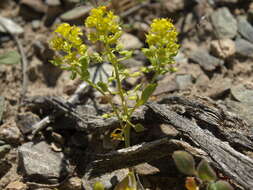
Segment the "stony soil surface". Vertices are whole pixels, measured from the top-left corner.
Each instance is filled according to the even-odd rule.
[[[28,106],[23,100],[39,96],[55,96],[66,99],[72,95],[81,81],[77,79],[73,81],[69,80],[70,74],[55,67],[48,61],[53,58],[54,52],[48,47],[48,42],[56,25],[62,22],[67,22],[83,26],[83,21],[87,16],[92,5],[85,1],[73,0],[1,0],[0,4],[0,56],[12,50],[20,52],[17,42],[21,44],[24,54],[20,56],[27,59],[27,71],[25,75],[28,80],[27,86],[23,86],[23,75],[22,64],[0,64],[0,189],[12,190],[43,189],[80,190],[85,188],[81,179],[87,162],[84,155],[96,152],[100,153],[119,148],[121,144],[113,143],[97,145],[95,151],[89,144],[98,142],[90,140],[89,134],[81,133],[74,130],[56,130],[54,123],[41,133],[38,142],[34,145],[29,137],[32,130],[31,126],[39,121],[50,113],[49,109]],[[141,4],[134,1],[125,1],[131,6],[125,8],[123,2],[118,10],[122,15],[122,19],[126,25],[125,33],[121,40],[125,48],[134,50],[134,57],[124,63],[132,70],[148,63],[141,53],[140,49],[145,46],[145,34],[152,19],[158,17],[167,17],[172,18],[179,32],[180,51],[176,58],[177,73],[169,73],[159,79],[157,88],[152,99],[154,100],[171,95],[204,96],[222,104],[247,122],[253,130],[253,4],[250,0],[177,0],[145,1]],[[168,171],[143,166],[137,167],[137,171],[143,178],[143,183],[146,189],[183,189],[184,181],[182,175],[173,176],[170,171],[171,164],[161,163]],[[91,98],[81,109],[88,113],[95,113],[94,100],[101,111],[107,106],[99,94],[94,93]],[[144,79],[126,81],[127,87],[133,87],[140,81]],[[112,174],[122,178],[127,171],[123,169]],[[103,68],[110,73],[111,67],[107,64]],[[22,91],[27,88],[25,98],[22,97]],[[58,125],[72,125],[62,122],[58,121]],[[60,186],[52,185],[63,181]],[[10,31],[6,31],[1,25],[7,27]],[[69,172],[76,167],[75,172]],[[92,76],[95,71],[91,69]]]

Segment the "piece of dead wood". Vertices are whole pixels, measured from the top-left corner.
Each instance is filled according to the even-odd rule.
[[[86,173],[86,179],[90,178],[119,169],[131,167],[141,163],[153,161],[163,157],[171,155],[174,151],[179,150],[186,150],[191,153],[195,156],[201,158],[205,158],[208,160],[207,154],[203,151],[201,149],[195,148],[191,146],[187,143],[182,141],[169,138],[164,138],[160,139],[150,142],[148,142],[136,145],[126,148],[114,151],[104,154],[96,155],[96,159],[88,165]]]
[[[221,140],[215,136],[207,129],[203,129],[193,121],[186,118],[169,109],[165,105],[161,105],[154,103],[149,103],[147,112],[150,118],[154,119],[158,122],[159,121],[173,125],[181,134],[180,136],[184,139],[183,143],[189,142],[197,150],[201,149],[204,153],[202,153],[202,157],[210,161],[213,166],[240,185],[245,189],[252,190],[253,188],[253,160],[231,147],[229,143]],[[87,169],[86,175],[90,176],[96,175],[116,169],[133,166],[137,164],[157,159],[170,154],[176,150],[182,149],[182,144],[177,143],[181,141],[166,138],[138,145],[106,154],[100,155],[100,157],[91,163]],[[190,152],[188,148],[183,148]]]
[[[165,98],[158,103],[165,104],[181,115],[186,116],[195,120],[195,121],[201,128],[206,129],[213,133],[216,137],[222,140],[230,143],[230,145],[244,151],[253,150],[253,134],[251,130],[249,125],[243,120],[237,116],[227,111],[223,108],[209,100],[200,99],[196,100],[191,99],[178,96],[174,96]],[[87,114],[80,114],[67,102],[61,99],[54,97],[40,97],[30,101],[30,103],[36,104],[42,109],[49,109],[54,110],[55,116],[58,114],[64,114],[64,117],[75,122],[74,129],[80,131],[85,131],[88,133],[99,133],[103,134],[107,131],[110,130],[119,125],[119,121],[114,117],[107,119],[105,119],[100,116],[91,115]],[[148,113],[147,109],[144,105],[142,108],[135,112],[132,118],[133,122],[138,123],[148,122],[149,118],[152,118],[150,122],[151,124],[153,119],[152,115],[147,117]],[[44,122],[48,122],[49,118]]]
[[[203,129],[194,122],[184,117],[169,109],[165,105],[161,105],[154,103],[150,103],[148,106],[153,113],[151,114],[156,116],[164,122],[173,125],[182,135],[185,139],[189,139],[195,146],[201,149],[207,153],[209,158],[212,160],[212,164],[226,175],[244,188],[249,190],[253,190],[253,160],[231,147],[228,142],[223,141],[216,137],[207,129]]]
[[[252,142],[252,134],[247,123],[235,115],[228,112],[224,109],[208,99],[187,98],[174,96],[163,99],[160,103],[164,104],[151,103],[145,106],[134,115],[132,119],[136,122],[145,123],[167,123],[172,125],[179,133],[178,138],[182,139],[182,142],[188,143],[192,146],[200,149],[207,154],[206,158],[211,162],[211,164],[244,188],[247,189],[252,189],[253,185],[253,160],[243,154],[244,151],[253,150]],[[150,159],[156,159],[159,157],[164,156],[162,152],[170,153],[178,148],[172,141],[160,140],[146,144],[150,149],[143,145],[131,147],[130,148],[100,156],[100,159],[96,159],[91,164],[88,170],[88,174],[109,171],[115,168],[120,168],[132,166],[146,161]],[[104,119],[98,116],[82,115],[69,107],[63,101],[59,102],[55,99],[51,99],[49,104],[54,106],[58,111],[68,113],[64,115],[77,121],[74,129],[81,131],[86,131],[90,133],[101,133],[118,125],[117,118]]]
[[[245,150],[253,150],[253,134],[251,129],[249,125],[242,119],[236,115],[232,113],[227,111],[225,107],[222,107],[218,104],[209,99],[199,98],[195,97],[195,99],[188,98],[180,96],[173,96],[165,98],[158,103],[165,104],[171,107],[175,111],[190,118],[194,118],[196,122],[201,128],[210,130],[218,139],[229,142],[231,146]],[[183,109],[183,111],[176,111],[179,109]]]

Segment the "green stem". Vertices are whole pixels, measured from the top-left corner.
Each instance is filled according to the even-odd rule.
[[[125,145],[126,149],[128,147],[130,147],[130,135],[131,127],[127,122],[124,127],[124,137]]]

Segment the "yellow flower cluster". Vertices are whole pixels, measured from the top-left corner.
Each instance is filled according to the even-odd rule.
[[[159,19],[154,19],[151,25],[151,28],[149,32],[146,36],[146,41],[149,46],[148,48],[143,48],[142,50],[143,52],[150,61],[151,63],[151,70],[155,70],[158,74],[163,74],[167,72],[168,71],[172,71],[176,70],[172,67],[166,69],[166,65],[174,63],[174,57],[177,53],[179,48],[179,46],[177,43],[177,37],[178,33],[177,33],[176,29],[169,19],[161,18]],[[148,69],[144,69],[145,72],[145,70],[149,71]]]
[[[177,33],[176,29],[169,19],[162,18],[160,19],[154,19],[151,25],[151,28],[149,32],[146,36],[146,42],[147,42],[149,46],[154,46],[157,48],[165,48],[173,54],[176,54],[178,50],[179,46],[177,43],[177,37],[178,33]]]
[[[101,6],[99,7],[91,10],[91,12],[90,16],[86,19],[85,24],[86,27],[91,29],[90,30],[88,34],[88,38],[92,43],[99,41],[105,44],[116,44],[122,33],[122,30],[119,24],[119,17],[115,15],[112,11],[108,11],[106,7],[105,6]]]
[[[76,26],[71,26],[67,23],[64,23],[59,25],[55,31],[54,36],[51,40],[50,43],[51,47],[55,50],[58,51],[64,55],[60,55],[55,58],[55,63],[63,67],[66,67],[66,69],[70,68],[73,69],[73,66],[77,66],[79,64],[79,60],[80,56],[84,54],[86,52],[87,48],[85,44],[83,44],[83,42],[80,36],[83,35],[83,34],[80,28]]]

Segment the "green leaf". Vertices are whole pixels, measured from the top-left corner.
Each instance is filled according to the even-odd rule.
[[[101,89],[103,92],[107,92],[108,91],[108,87],[107,84],[101,81],[100,80],[97,84]]]
[[[179,171],[187,175],[195,175],[196,173],[195,167],[195,163],[194,159],[191,154],[190,154],[185,151],[175,151],[172,156],[177,167]]]
[[[88,55],[85,55],[79,58],[79,62],[81,63],[81,68],[80,66],[81,72],[81,78],[85,80],[89,79],[90,75],[88,70],[89,62],[90,60]]]
[[[142,93],[141,98],[138,103],[139,106],[145,104],[148,100],[149,98],[155,90],[157,86],[157,84],[155,83],[151,83],[153,84],[148,84],[146,88],[144,89]]]
[[[211,182],[211,181],[215,181],[217,178],[215,171],[213,170],[206,160],[203,159],[199,164],[197,168],[198,175],[201,180]]]
[[[21,59],[21,58],[20,54],[16,51],[10,51],[4,54],[0,55],[0,64],[19,64]]]
[[[132,57],[132,53],[134,53],[132,51],[124,50],[120,51],[119,50],[119,54],[123,56],[124,57],[119,58],[118,61],[119,62],[126,60]]]
[[[210,183],[207,188],[207,190],[233,190],[233,188],[229,183],[225,181],[220,180],[214,183]]]
[[[214,182],[210,182],[212,183],[209,183],[206,189],[207,190],[217,190],[217,189]]]
[[[145,129],[143,125],[138,123],[139,124],[137,124],[133,126],[134,130],[138,133],[139,132],[143,132]]]
[[[137,190],[137,184],[135,176],[133,172],[130,172],[122,181],[118,183],[114,189],[115,190]]]
[[[99,182],[96,182],[93,187],[93,190],[104,190],[105,189],[103,184]]]

